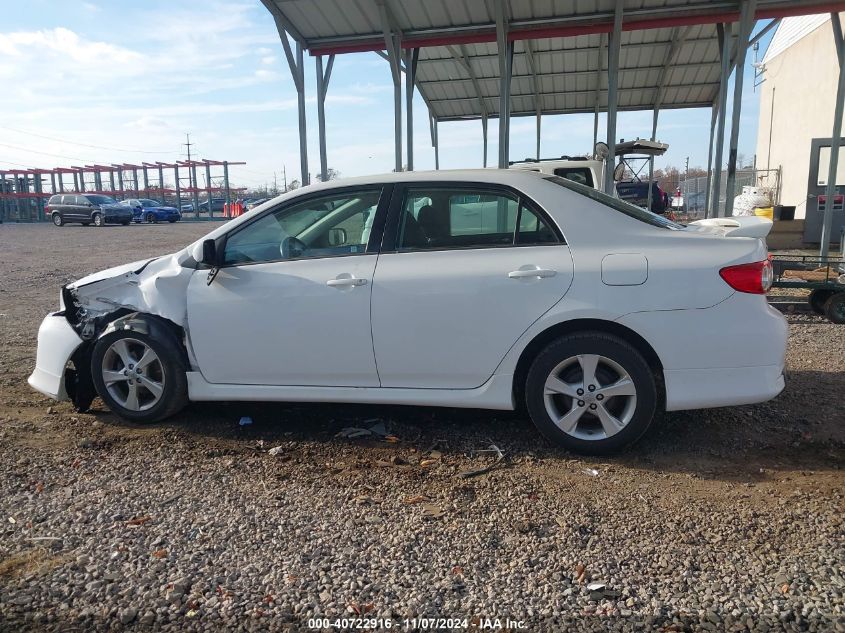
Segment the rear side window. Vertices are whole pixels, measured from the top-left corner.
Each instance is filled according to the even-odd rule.
[[[590,187],[594,187],[594,184],[591,172],[589,168],[564,167],[553,170],[555,175],[580,184]]]
[[[606,194],[597,190],[574,182],[558,176],[543,176],[546,180],[584,196],[597,201],[628,216],[656,227],[678,230],[683,228],[683,226],[647,210]]]
[[[467,188],[408,188],[405,198],[400,219],[398,250],[438,250],[456,248],[482,248],[503,246],[559,243],[558,237],[545,220],[519,200],[514,193]]]
[[[61,200],[62,196],[60,195],[54,195],[50,197],[48,201],[48,205],[57,205],[61,204]]]

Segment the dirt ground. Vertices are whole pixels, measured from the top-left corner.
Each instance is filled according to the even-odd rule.
[[[666,542],[683,541],[694,527],[679,518],[709,507],[723,525],[741,515],[739,526],[713,537],[721,548],[742,550],[748,537],[741,524],[769,523],[774,528],[755,533],[754,542],[765,551],[768,538],[786,561],[799,559],[814,570],[845,565],[843,510],[845,446],[845,328],[811,315],[791,313],[786,389],[777,399],[760,405],[670,414],[662,426],[620,457],[596,460],[563,453],[544,442],[525,418],[509,413],[394,407],[258,404],[195,404],[162,424],[142,428],[117,419],[97,400],[91,413],[76,414],[68,403],[55,404],[32,390],[25,381],[34,364],[37,328],[45,313],[57,309],[60,285],[104,268],[172,251],[210,231],[210,223],[181,223],[174,225],[94,227],[0,224],[0,498],[0,629],[53,624],[78,618],[82,594],[69,599],[37,594],[34,620],[2,597],[3,593],[49,580],[69,569],[100,535],[94,528],[57,548],[30,538],[39,495],[83,485],[83,470],[103,467],[132,474],[135,485],[143,485],[145,471],[154,476],[157,455],[163,460],[178,457],[182,474],[213,487],[233,469],[244,468],[232,477],[258,497],[285,493],[286,487],[323,485],[346,491],[338,503],[354,504],[353,488],[373,496],[403,498],[425,488],[427,496],[457,499],[469,484],[489,504],[512,504],[516,522],[555,527],[554,512],[525,509],[538,498],[547,500],[546,508],[581,508],[579,527],[601,524],[602,502],[625,514],[625,522],[658,525]],[[334,437],[342,427],[368,424],[380,419],[400,441],[350,440]],[[493,442],[506,453],[506,466],[468,481],[456,473],[490,462],[476,452]],[[842,617],[841,587],[818,608],[831,622]],[[176,615],[153,611],[148,623],[175,622]],[[283,444],[285,460],[267,458],[266,448]],[[437,462],[432,469],[419,464],[435,445]],[[150,501],[150,515],[163,514],[166,500]],[[669,621],[689,606],[667,611],[660,612]],[[245,414],[255,423],[242,429],[237,422]],[[111,499],[107,481],[100,481],[100,494]],[[411,464],[402,468],[391,466],[398,455]],[[138,494],[125,481],[120,494]],[[124,618],[115,609],[101,616]],[[19,503],[24,490],[27,507],[12,506]],[[596,613],[580,606],[573,613]],[[449,513],[436,521],[449,524]],[[778,566],[766,563],[765,574]]]

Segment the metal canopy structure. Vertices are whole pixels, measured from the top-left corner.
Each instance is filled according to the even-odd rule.
[[[261,0],[275,19],[297,87],[301,94],[302,50],[317,58],[320,103],[324,97],[329,78],[323,76],[322,58],[346,53],[375,51],[389,62],[394,85],[396,170],[402,170],[402,72],[406,73],[407,166],[413,168],[411,96],[417,90],[427,106],[436,166],[438,162],[438,122],[480,119],[484,138],[484,162],[487,166],[487,120],[500,118],[498,167],[506,168],[509,161],[510,118],[514,116],[537,116],[537,155],[539,159],[542,114],[594,113],[594,139],[598,141],[598,113],[607,111],[608,179],[604,188],[611,187],[618,110],[650,110],[654,111],[651,140],[655,140],[660,109],[712,107],[710,164],[721,166],[727,119],[727,82],[735,67],[743,68],[747,47],[787,16],[845,11],[845,1],[807,0]],[[729,187],[735,177],[742,72],[736,76],[727,161]],[[326,174],[324,113],[322,106],[318,115],[323,179]],[[300,127],[304,183],[308,181],[305,153],[304,103],[300,102]],[[718,202],[721,168],[714,169],[713,202]],[[771,19],[762,33],[750,37],[757,20]],[[287,37],[294,40],[298,54],[295,60]],[[733,196],[727,195],[725,213],[730,214]]]

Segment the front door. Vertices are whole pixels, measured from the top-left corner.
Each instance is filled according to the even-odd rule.
[[[380,233],[372,229],[376,215],[387,211],[379,208],[381,187],[358,187],[299,198],[237,227],[225,238],[223,266],[209,285],[207,271],[199,270],[192,277],[188,291],[188,333],[201,374],[211,383],[264,385],[378,387],[370,323],[370,299]]]
[[[388,221],[385,243],[374,275],[372,309],[374,345],[382,387],[465,389],[478,387],[489,379],[510,348],[531,324],[563,297],[572,282],[573,270],[571,255],[560,233],[540,209],[511,190],[488,185],[412,185],[393,197],[398,201]]]
[[[827,203],[826,188],[829,177],[829,172],[831,152],[831,139],[818,138],[811,141],[810,166],[804,232],[804,241],[808,243],[819,243],[821,239],[822,227]],[[842,139],[837,164],[836,191],[833,202],[832,229],[830,234],[831,242],[838,242],[842,228],[845,224],[845,211],[843,211],[843,185],[845,185],[845,139]]]

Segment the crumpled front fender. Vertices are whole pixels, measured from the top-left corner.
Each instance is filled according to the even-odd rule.
[[[68,400],[68,395],[65,383],[65,369],[72,356],[83,343],[83,341],[62,313],[50,313],[43,321],[38,331],[38,343],[35,369],[28,379],[28,384],[38,391],[52,398],[59,400]]]

